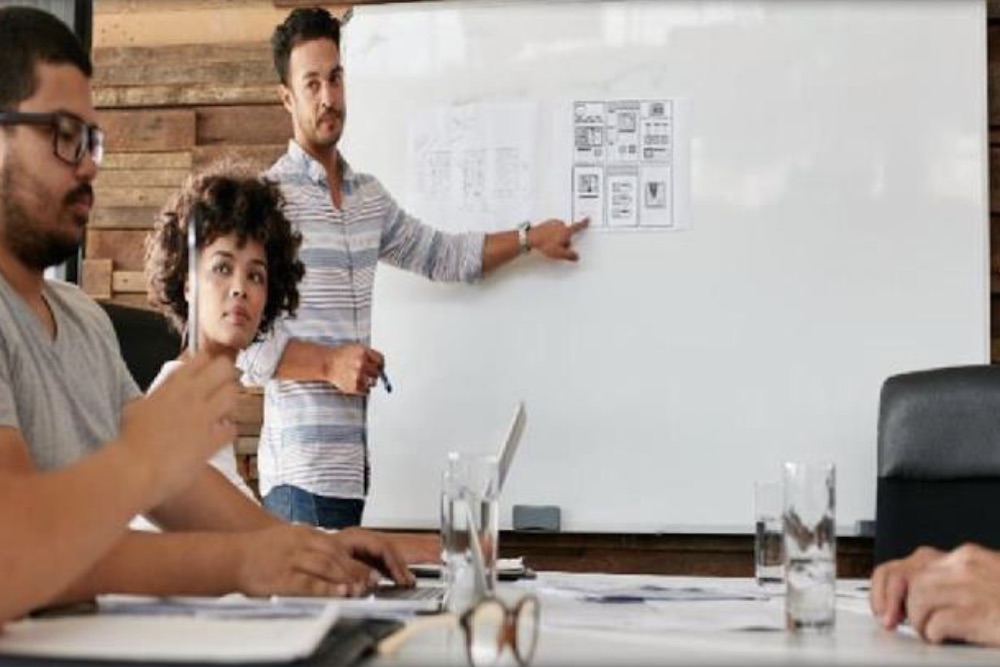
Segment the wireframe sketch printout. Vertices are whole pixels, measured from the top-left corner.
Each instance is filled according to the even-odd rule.
[[[678,164],[678,102],[671,99],[637,100],[575,101],[572,106],[573,157],[572,176],[573,218],[589,217],[594,228],[671,230],[690,227],[690,216],[681,204],[687,198],[678,196],[682,181],[678,176],[686,166]]]
[[[407,206],[419,211],[437,226],[448,231],[458,232],[472,230],[490,232],[508,228],[518,221],[529,218],[534,195],[534,172],[533,155],[537,117],[536,105],[529,103],[493,103],[429,108],[413,114],[409,124],[407,159]]]

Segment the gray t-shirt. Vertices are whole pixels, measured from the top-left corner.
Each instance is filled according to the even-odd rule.
[[[42,322],[0,274],[0,425],[19,429],[27,443],[36,466],[42,470],[56,469],[72,463],[118,435],[123,404],[142,395],[124,364],[111,321],[102,309],[74,285],[47,280],[42,291],[55,319],[57,333],[54,340],[50,338]]]

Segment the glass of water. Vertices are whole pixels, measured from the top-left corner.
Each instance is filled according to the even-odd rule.
[[[442,479],[441,510],[441,533],[443,549],[444,577],[447,593],[446,603],[449,610],[460,613],[472,607],[482,599],[495,594],[498,529],[498,468],[496,456],[453,452],[448,455]],[[474,552],[473,538],[478,544],[478,554]]]
[[[758,584],[764,588],[784,584],[782,513],[783,509],[783,490],[780,482],[768,481],[754,483],[755,544],[754,542],[755,577]]]
[[[833,630],[835,619],[836,543],[835,528],[835,468],[833,464],[785,463],[784,470],[783,539],[786,585],[786,627],[793,632],[811,631],[826,632]]]

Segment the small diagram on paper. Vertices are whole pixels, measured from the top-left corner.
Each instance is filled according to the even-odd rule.
[[[584,217],[588,217],[593,221],[603,219],[604,211],[604,194],[603,169],[590,166],[579,166],[573,168],[573,203],[572,220],[578,220]]]
[[[678,186],[675,149],[677,143],[676,102],[671,99],[631,100],[578,101],[573,103],[574,158],[573,163],[573,218],[589,214],[592,226],[621,229],[679,229],[687,225],[679,221],[675,193]]]
[[[574,106],[574,163],[584,162],[603,161],[605,145],[605,129],[604,107],[602,103],[576,102]]]
[[[651,181],[646,181],[643,192],[645,197],[644,202],[645,207],[650,209],[657,208],[666,208],[667,201],[666,192],[667,184],[662,181]]]
[[[638,174],[631,170],[622,172],[609,170],[607,178],[607,186],[609,198],[607,209],[607,225],[611,227],[635,227],[638,223]]]

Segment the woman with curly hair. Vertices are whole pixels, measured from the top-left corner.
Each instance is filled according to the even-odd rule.
[[[283,214],[283,199],[277,186],[243,165],[224,163],[189,178],[179,194],[164,207],[145,248],[149,303],[165,314],[183,336],[197,335],[198,350],[235,360],[241,350],[270,330],[280,313],[294,314],[299,302],[298,284],[306,271],[297,255],[302,238]],[[330,535],[317,531],[324,541],[336,541],[357,564],[374,565],[398,584],[413,585],[413,578],[403,563],[438,559],[441,547],[437,535],[382,534],[355,527]],[[197,500],[150,517],[158,523],[200,531],[207,526],[238,531],[278,524],[291,529],[304,528],[287,524],[233,490],[231,498],[215,485],[212,491],[202,491]],[[293,577],[306,585],[308,594],[323,594],[327,580],[334,578],[333,595],[360,594],[367,586],[343,587],[327,568],[332,545],[311,545],[301,554],[292,552]],[[193,211],[197,219],[198,332],[188,332],[188,274],[187,223]],[[253,497],[237,471],[232,447],[224,447],[210,462],[249,497]],[[177,360],[165,364],[153,386],[181,366],[189,356],[186,349]],[[254,588],[255,593],[302,594],[300,588]],[[256,553],[261,556],[270,548],[258,543]]]
[[[149,303],[165,314],[186,340],[192,333],[187,331],[189,286],[188,275],[187,224],[193,212],[199,220],[197,234],[199,290],[197,345],[215,356],[226,356],[234,362],[239,351],[268,332],[280,313],[294,314],[299,300],[298,284],[305,272],[297,256],[302,237],[292,227],[282,211],[283,201],[278,186],[259,177],[246,166],[224,162],[188,179],[183,188],[161,212],[146,247],[146,266]],[[254,497],[239,474],[232,448],[227,446],[212,458],[211,463],[248,496]],[[166,363],[154,383],[154,388],[181,365],[187,354],[185,350],[177,360]]]

